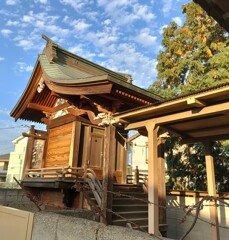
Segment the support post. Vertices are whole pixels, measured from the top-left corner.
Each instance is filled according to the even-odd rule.
[[[136,166],[135,171],[135,184],[139,184],[139,171],[138,166]]]
[[[24,165],[23,170],[22,179],[26,178],[25,177],[26,172],[31,166],[32,155],[34,146],[34,138],[35,137],[31,136],[29,137],[28,138],[27,145],[26,149]],[[35,126],[33,125],[31,125],[29,132],[30,135],[35,135]]]
[[[212,143],[210,142],[204,142],[205,150],[205,157],[206,165],[207,179],[208,195],[211,196],[216,196],[216,187],[215,180],[214,161],[212,151]],[[217,207],[215,206],[210,206],[210,219],[213,224],[211,226],[211,232],[212,240],[219,240],[220,238],[219,230],[218,217]]]
[[[162,206],[166,207],[166,196],[165,177],[165,162],[164,151],[164,147],[165,139],[164,139],[160,137],[158,140],[157,145],[158,143],[158,175],[159,173],[158,180],[158,191],[159,201],[159,205]],[[159,206],[159,224],[163,224],[163,226],[166,224],[166,209],[164,208],[160,208]],[[167,229],[166,230],[167,226],[163,227],[164,232],[165,233]],[[164,236],[166,234],[162,235]]]
[[[104,148],[103,169],[103,182],[102,186],[103,190],[102,197],[102,205],[101,207],[103,212],[106,217],[106,221],[103,220],[105,219],[101,219],[101,222],[108,223],[106,224],[111,224],[111,221],[112,213],[108,211],[108,209],[112,209],[113,196],[114,195],[110,192],[113,191],[113,182],[114,166],[115,162],[116,146],[115,134],[116,128],[112,125],[108,125],[110,126],[105,127]]]
[[[148,232],[151,234],[156,235],[160,235],[159,228],[159,220],[158,199],[158,156],[157,141],[157,137],[158,129],[155,124],[156,123],[150,122],[146,125],[146,126],[148,133],[148,200],[154,204],[148,204]]]

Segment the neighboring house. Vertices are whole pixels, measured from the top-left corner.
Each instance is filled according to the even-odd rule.
[[[128,139],[128,167],[132,170],[129,172],[134,172],[137,166],[140,172],[148,173],[148,137],[141,135],[138,133],[136,133]]]
[[[0,155],[0,182],[5,182],[6,180],[7,171],[8,167],[9,159],[10,154],[2,154],[4,155]]]
[[[26,149],[27,145],[28,139],[27,137],[20,136],[12,141],[12,142],[15,146],[15,147],[14,151],[10,153],[9,162],[9,164],[6,178],[6,182],[11,183],[15,183],[14,179],[13,178],[14,176],[17,180],[21,180],[24,162]]]

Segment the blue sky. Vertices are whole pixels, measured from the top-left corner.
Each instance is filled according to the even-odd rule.
[[[95,62],[113,70],[123,72],[130,73],[134,79],[133,83],[138,86],[146,88],[155,81],[157,73],[156,70],[156,58],[158,53],[161,48],[162,32],[163,27],[167,25],[172,21],[176,21],[180,25],[183,21],[183,16],[181,10],[181,5],[191,1],[185,0],[66,0],[0,0],[0,7],[0,92],[0,154],[9,153],[13,148],[11,141],[29,129],[21,125],[30,125],[33,123],[20,121],[15,122],[9,115],[9,114],[21,95],[29,79],[38,55],[42,52],[45,42],[41,37],[41,33],[46,35],[66,49],[80,56]]]

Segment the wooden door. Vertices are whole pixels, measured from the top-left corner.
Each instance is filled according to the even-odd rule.
[[[99,134],[92,133],[91,138],[91,143],[89,159],[89,167],[98,169],[102,169],[103,161],[103,135],[99,135]]]

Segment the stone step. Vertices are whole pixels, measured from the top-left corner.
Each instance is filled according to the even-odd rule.
[[[113,204],[112,209],[115,212],[136,211],[136,210],[141,211],[148,211],[148,205],[143,203],[139,203],[137,204],[124,204],[126,205],[120,204]]]
[[[120,198],[118,197],[125,198],[129,198],[124,195],[126,195],[131,197],[140,198],[148,198],[148,195],[146,193],[140,192],[117,192],[117,194],[113,194],[113,198]]]
[[[137,192],[143,192],[143,189],[141,185],[127,184],[118,184],[117,186],[117,184],[113,186],[113,191],[116,192],[130,192],[128,193],[132,192],[136,193]]]
[[[135,224],[141,226],[149,225],[148,224],[148,218],[132,218],[127,220],[121,219],[117,219],[112,221],[113,225],[119,226],[123,226],[126,227],[126,224],[130,221]]]
[[[114,212],[118,214],[118,215],[113,214],[112,219],[114,220],[121,219],[123,219],[118,216],[119,214],[120,216],[128,219],[129,220],[136,218],[148,218],[148,211],[142,211],[136,210],[138,211],[130,211]]]
[[[124,205],[139,204],[146,204],[147,206],[147,200],[149,199],[145,198],[138,199],[126,198],[113,198],[113,205]]]

